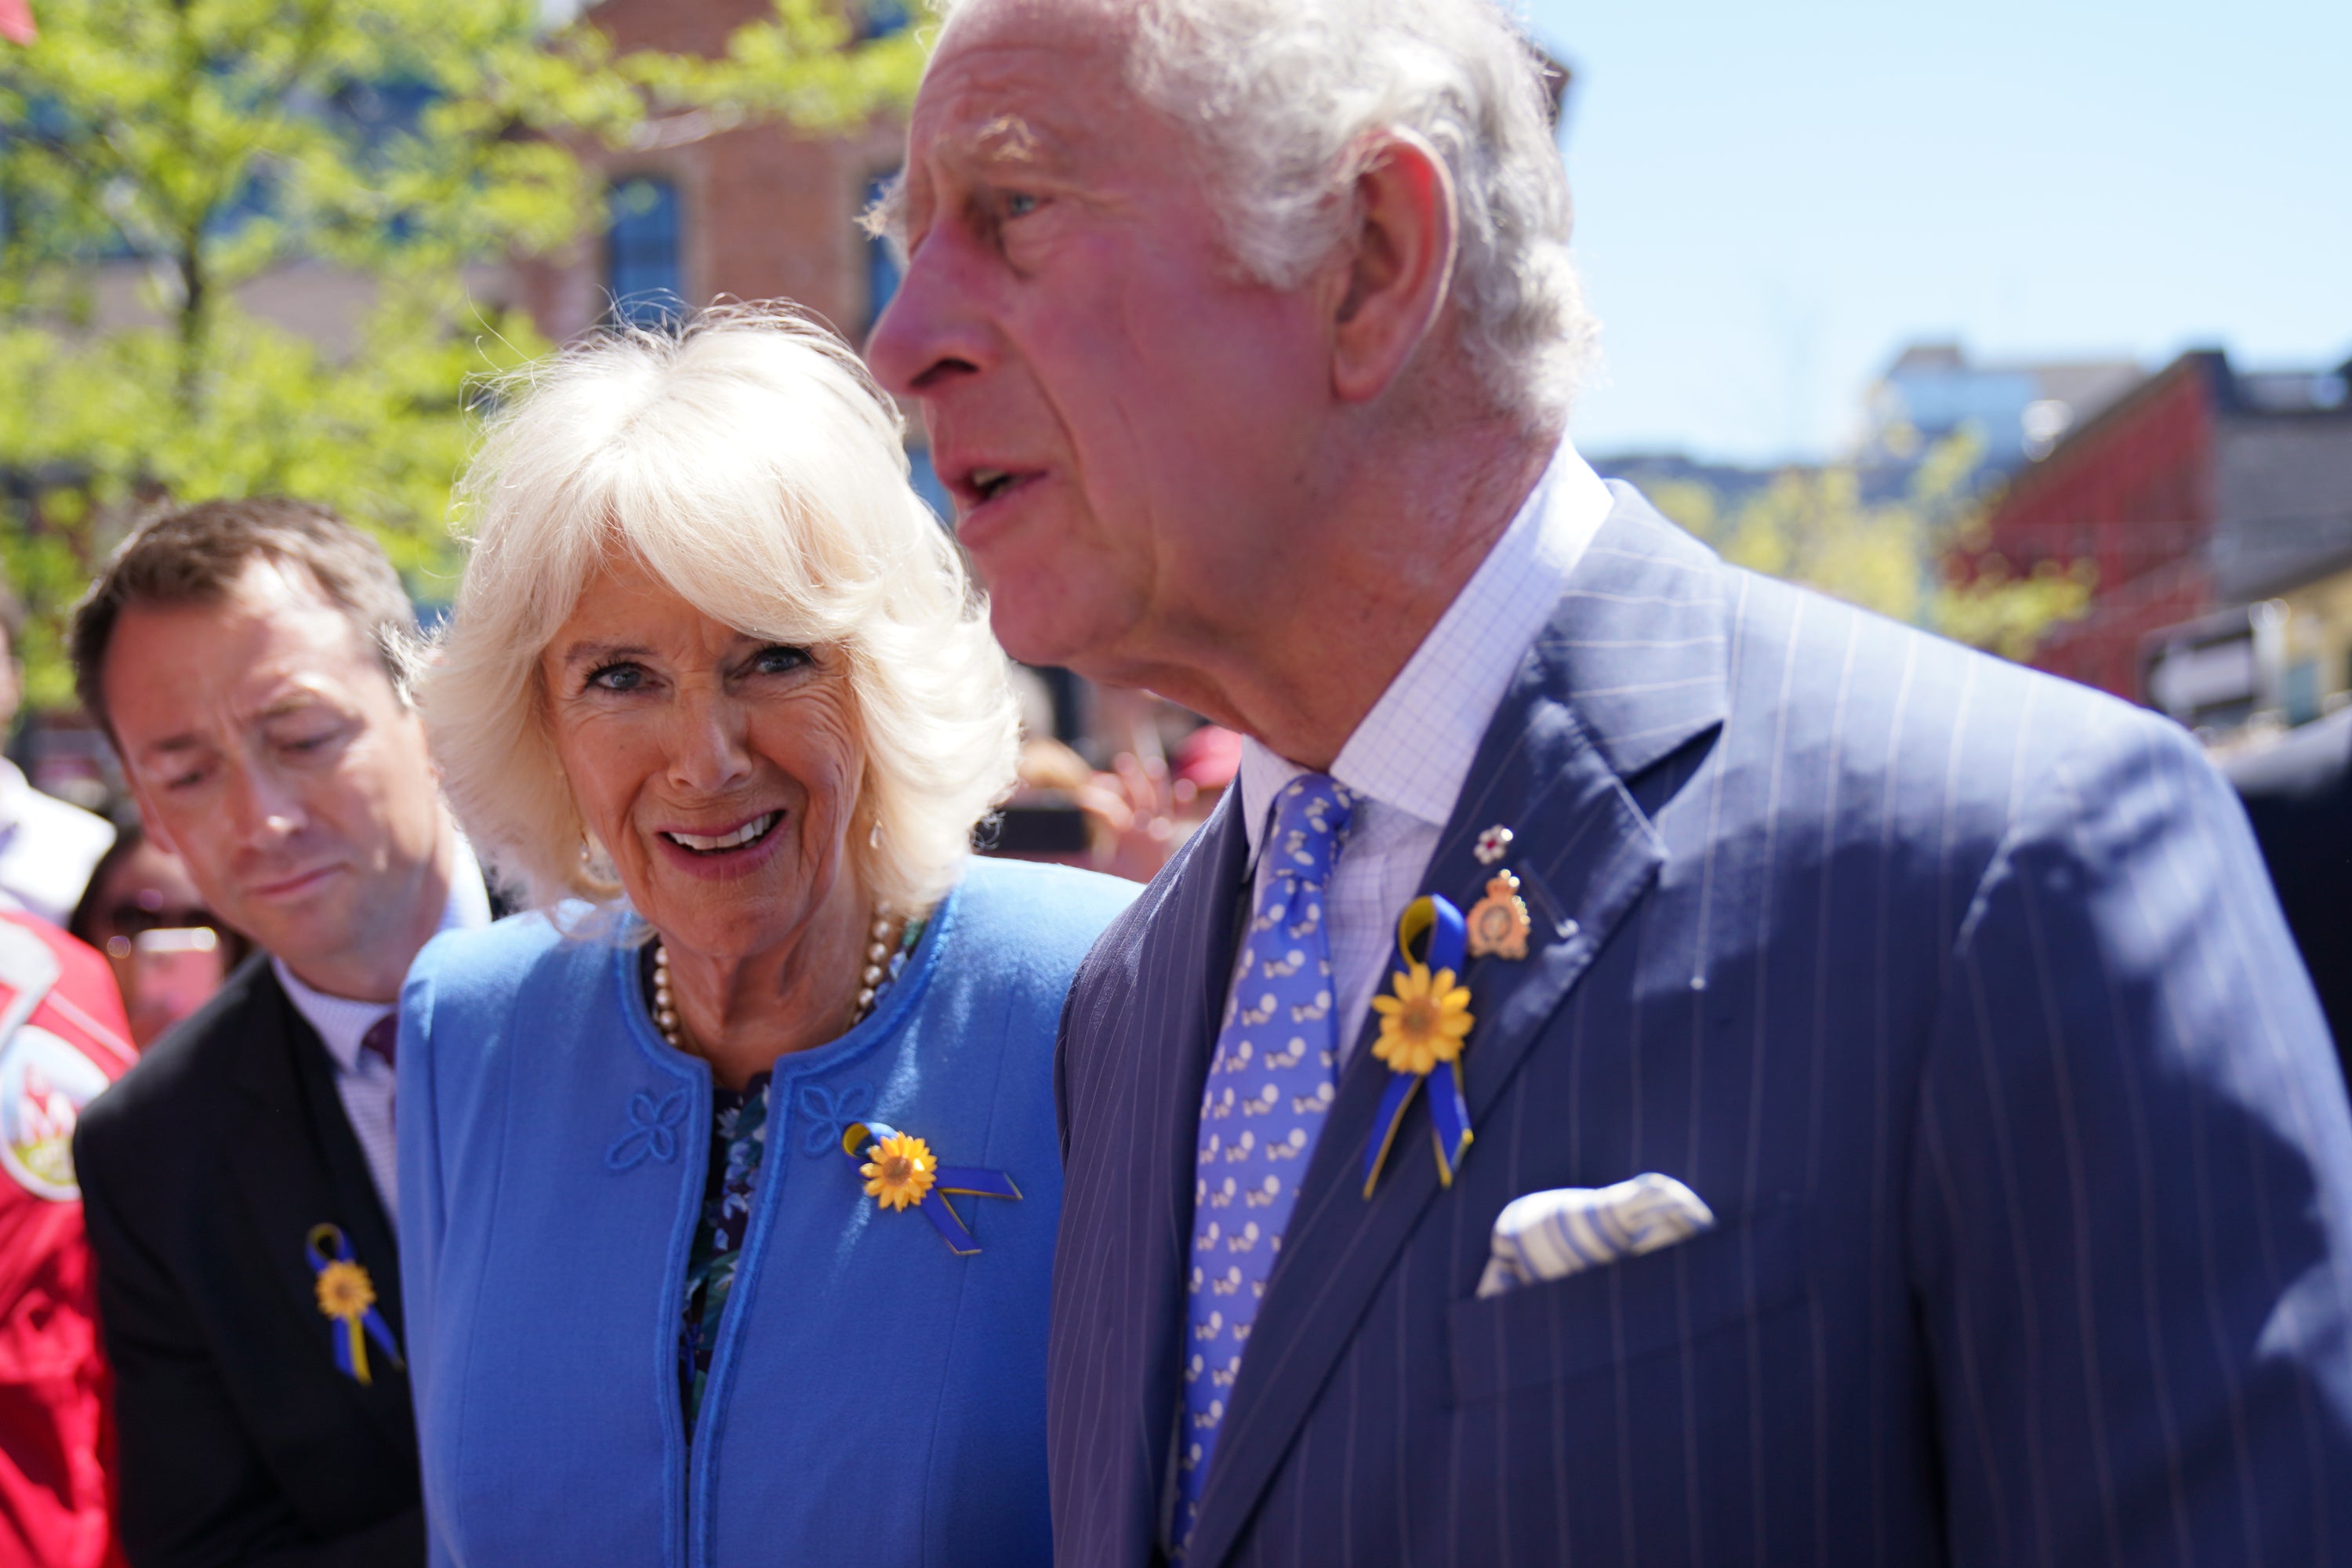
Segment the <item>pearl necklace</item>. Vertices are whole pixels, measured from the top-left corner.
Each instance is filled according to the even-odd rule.
[[[887,966],[891,952],[892,918],[886,912],[877,911],[870,929],[870,939],[860,977],[860,988],[850,1012],[847,1026],[853,1028],[869,1015],[878,995],[888,984]],[[658,1031],[673,1048],[687,1052],[684,1027],[675,1004],[666,944],[656,936],[654,943],[651,1011]]]

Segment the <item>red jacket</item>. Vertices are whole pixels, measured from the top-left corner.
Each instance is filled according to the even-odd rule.
[[[134,1058],[120,993],[102,956],[30,914],[0,911],[0,1568],[96,1568],[123,1562],[111,1525],[113,1440],[108,1370],[103,1361],[96,1316],[94,1271],[72,1167],[70,1141],[82,1107],[129,1068]]]

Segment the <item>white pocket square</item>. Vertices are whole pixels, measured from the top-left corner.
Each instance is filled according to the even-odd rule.
[[[1507,1205],[1494,1224],[1490,1256],[1475,1294],[1481,1298],[1496,1297],[1524,1286],[1554,1279],[1673,1245],[1714,1227],[1716,1218],[1704,1202],[1685,1184],[1662,1173],[1647,1173],[1604,1188],[1560,1188],[1526,1194]]]

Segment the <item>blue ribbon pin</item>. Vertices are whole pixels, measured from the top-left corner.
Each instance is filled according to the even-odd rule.
[[[316,1277],[315,1289],[319,1310],[333,1322],[330,1340],[338,1368],[364,1386],[373,1384],[365,1342],[373,1338],[396,1369],[404,1365],[390,1329],[375,1308],[376,1295],[368,1271],[355,1260],[348,1237],[332,1223],[312,1226],[306,1240],[306,1254]]]
[[[1021,1199],[1022,1195],[1007,1173],[982,1168],[931,1163],[926,1143],[882,1122],[857,1121],[845,1126],[840,1142],[844,1158],[880,1205],[894,1208],[918,1206],[957,1257],[973,1256],[982,1250],[959,1215],[945,1200],[946,1194]],[[886,1147],[901,1139],[905,1143],[894,1152]]]
[[[1459,1051],[1467,1037],[1439,1027],[1441,1018],[1457,1015],[1465,1032],[1471,1017],[1454,995],[1465,965],[1465,925],[1462,912],[1442,895],[1425,895],[1410,903],[1400,919],[1391,973],[1391,995],[1402,1002],[1404,1017],[1383,1019],[1383,1038],[1401,1023],[1452,1047],[1453,1054],[1419,1069],[1394,1064],[1366,1148],[1363,1194],[1369,1200],[1405,1115],[1425,1079],[1428,1085],[1433,1143],[1441,1184],[1448,1186],[1474,1135],[1460,1072]],[[1411,1017],[1416,1004],[1406,996],[1417,985],[1424,994],[1419,1017]]]

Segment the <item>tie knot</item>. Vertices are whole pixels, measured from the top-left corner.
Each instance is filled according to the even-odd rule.
[[[396,1067],[397,1012],[386,1014],[369,1027],[362,1038],[362,1050],[376,1055],[389,1067]]]
[[[1337,855],[1345,842],[1356,798],[1328,775],[1311,773],[1294,779],[1277,794],[1271,847],[1276,872],[1308,887],[1321,888],[1328,882]]]

